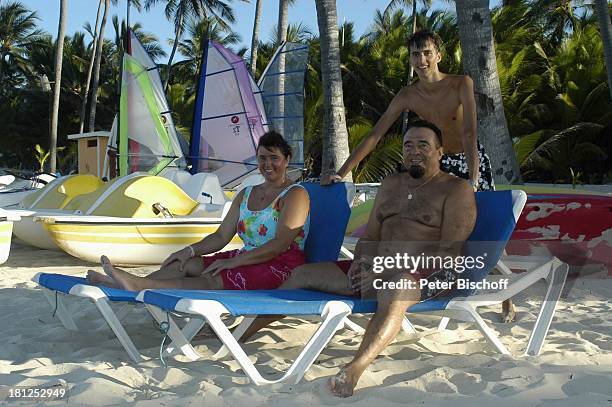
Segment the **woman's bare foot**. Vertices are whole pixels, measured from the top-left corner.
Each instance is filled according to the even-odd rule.
[[[133,275],[123,270],[113,266],[108,257],[103,255],[101,258],[101,262],[103,269],[104,273],[118,284],[119,288],[126,290],[139,291],[145,288],[140,283],[141,278]]]
[[[354,388],[356,387],[359,377],[352,373],[350,367],[344,367],[333,377],[330,378],[328,382],[328,388],[335,396],[344,398],[349,397],[353,395]]]
[[[93,270],[88,270],[86,278],[89,283],[95,285],[99,285],[114,288],[120,288],[116,281],[112,278],[106,275],[100,273]]]

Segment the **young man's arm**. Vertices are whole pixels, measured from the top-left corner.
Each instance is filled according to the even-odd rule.
[[[407,103],[408,93],[408,88],[404,86],[392,100],[384,113],[373,128],[369,134],[357,147],[350,155],[346,161],[336,173],[321,179],[321,184],[325,185],[336,181],[340,181],[354,168],[371,152],[404,110],[407,110],[409,107]]]
[[[461,103],[463,107],[463,136],[462,140],[468,166],[470,183],[477,189],[479,174],[479,163],[477,145],[477,126],[476,105],[474,97],[474,89],[472,79],[467,75],[462,78],[459,95]]]

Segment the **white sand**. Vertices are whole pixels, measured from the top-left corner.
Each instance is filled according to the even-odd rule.
[[[251,385],[233,360],[187,362],[182,356],[166,359],[168,367],[164,367],[158,357],[161,335],[143,307],[137,307],[127,318],[128,332],[148,361],[134,365],[109,329],[92,330],[104,323],[93,304],[83,299],[65,298],[77,315],[76,321],[85,332],[71,332],[64,329],[37,287],[30,279],[38,271],[83,275],[90,266],[65,254],[32,249],[14,243],[9,261],[0,267],[0,386],[26,386],[51,385],[63,380],[70,388],[69,403],[77,405],[130,405],[283,406],[349,405],[376,407],[399,405],[455,406],[612,406],[612,314],[609,299],[612,293],[612,280],[603,278],[570,280],[541,354],[537,357],[520,357],[539,306],[537,299],[543,290],[543,284],[535,287],[531,292],[516,299],[520,321],[515,324],[492,324],[515,357],[503,356],[494,352],[472,325],[451,323],[447,332],[431,334],[417,342],[403,334],[371,365],[362,378],[353,397],[349,399],[336,399],[326,388],[327,378],[350,360],[362,337],[348,330],[339,331],[299,385],[278,385],[258,387]],[[289,318],[258,335],[246,348],[262,367],[262,372],[276,376],[287,368],[315,326]],[[203,355],[212,355],[219,345],[217,340],[212,337],[198,342],[197,350]],[[434,327],[437,319],[414,315],[411,319],[418,328]],[[485,311],[485,320],[498,320],[497,308]],[[57,400],[51,405],[66,405]],[[363,325],[366,319],[356,318]]]

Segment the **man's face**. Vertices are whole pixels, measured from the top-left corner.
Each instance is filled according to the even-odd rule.
[[[439,163],[442,156],[442,148],[438,141],[437,137],[432,129],[420,127],[413,127],[408,130],[405,135],[403,141],[403,155],[404,165],[408,170],[410,174],[413,178],[421,178],[423,175],[435,173],[436,169],[439,168]]]
[[[438,64],[441,59],[441,54],[436,49],[435,45],[431,41],[427,41],[423,47],[421,48],[413,46],[410,47],[410,63],[416,71],[418,75],[426,75],[438,72]]]

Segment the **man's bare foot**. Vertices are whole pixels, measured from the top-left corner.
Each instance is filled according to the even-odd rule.
[[[113,266],[109,259],[108,259],[104,254],[101,258],[101,262],[103,269],[104,273],[118,284],[119,288],[126,290],[137,291],[144,289],[139,282],[141,278],[133,275],[123,270]]]
[[[356,378],[349,371],[350,367],[344,367],[333,377],[330,378],[328,382],[328,388],[335,396],[344,398],[352,396],[357,383],[358,377]]]
[[[502,304],[502,313],[501,317],[503,323],[508,323],[517,321],[516,320],[516,314],[514,306],[511,299],[507,299],[509,300],[505,300]]]
[[[89,283],[95,285],[99,285],[114,288],[120,288],[116,281],[112,278],[100,273],[93,270],[88,270],[86,278]]]

